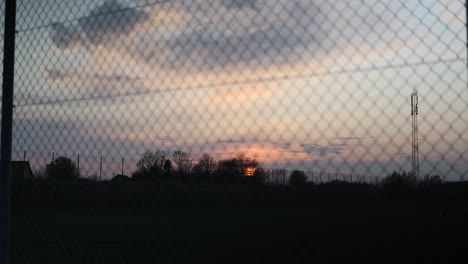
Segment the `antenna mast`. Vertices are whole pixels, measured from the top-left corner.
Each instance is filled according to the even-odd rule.
[[[418,127],[418,94],[416,87],[411,95],[411,105],[412,127],[412,175],[419,179],[419,150]]]

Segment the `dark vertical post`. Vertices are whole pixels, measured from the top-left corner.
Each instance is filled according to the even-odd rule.
[[[99,175],[99,180],[101,183],[102,179],[102,166],[103,158],[104,157],[100,156],[100,160]]]
[[[26,151],[23,151],[23,161],[26,161]]]
[[[466,51],[468,56],[468,0],[466,1],[465,2],[465,12],[466,18],[465,16],[466,22],[465,20],[466,36]],[[466,62],[467,72],[467,100],[468,102],[468,58]],[[466,172],[466,170],[464,174],[463,172],[461,175],[461,181],[464,181],[464,176]],[[446,176],[444,176],[445,180],[443,181],[446,181]],[[468,103],[467,102],[467,107],[468,107]]]
[[[11,160],[12,138],[13,112],[13,107],[15,55],[16,9],[16,0],[5,0],[4,45],[3,78],[2,100],[1,119],[1,133],[0,190],[0,264],[5,264],[9,263],[10,239],[10,214],[11,206],[10,202],[11,184]]]
[[[52,162],[56,161],[55,160],[55,152],[52,152]]]

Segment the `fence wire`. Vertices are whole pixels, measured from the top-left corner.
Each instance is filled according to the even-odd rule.
[[[462,0],[399,1],[249,0],[121,0],[87,1],[18,1],[13,156],[22,161],[25,152],[34,172],[41,172],[51,161],[51,153],[67,157],[75,162],[78,155],[82,156],[80,177],[95,177],[99,166],[99,157],[115,157],[115,169],[105,169],[105,179],[113,178],[123,157],[128,163],[125,173],[130,176],[138,170],[137,163],[146,151],[163,152],[177,170],[174,151],[183,152],[191,167],[196,168],[205,152],[215,161],[225,161],[239,154],[256,160],[261,168],[313,171],[382,177],[394,171],[411,171],[412,135],[410,95],[416,88],[419,96],[419,141],[420,175],[437,174],[448,180],[463,180],[467,170],[468,124],[466,115],[468,98],[465,6]]]
[[[370,255],[373,260],[397,253],[399,261],[404,252],[417,255],[418,261],[446,259],[465,252],[463,238],[466,213],[463,203],[446,205],[410,204],[410,198],[466,199],[466,184],[448,182],[465,180],[468,172],[468,95],[467,10],[463,0],[50,0],[18,0],[17,12],[12,177],[12,263],[177,263],[181,262],[243,263],[264,258],[286,263],[315,254],[315,261]],[[156,209],[180,207],[292,207],[311,206],[313,210],[296,211],[238,210],[185,212]],[[404,202],[395,207],[387,197],[403,198]],[[0,9],[2,28],[5,15],[3,0]],[[375,206],[376,197],[386,201]]]

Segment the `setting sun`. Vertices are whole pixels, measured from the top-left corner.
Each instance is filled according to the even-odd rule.
[[[249,167],[245,169],[245,176],[248,177],[253,177],[256,170],[256,168],[250,167]]]

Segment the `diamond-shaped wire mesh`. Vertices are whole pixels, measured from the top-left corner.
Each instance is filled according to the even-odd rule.
[[[13,160],[28,161],[36,180],[15,185],[17,164],[13,164],[13,263],[102,263],[152,263],[193,252],[170,232],[187,232],[208,245],[231,257],[214,237],[225,223],[246,224],[238,234],[228,228],[228,235],[256,236],[254,218],[243,219],[209,212],[200,219],[195,212],[190,220],[173,213],[120,212],[129,209],[151,209],[174,205],[221,205],[257,201],[282,205],[283,200],[320,197],[332,189],[305,189],[295,188],[294,181],[340,184],[344,181],[355,183],[351,189],[338,189],[354,197],[376,197],[383,178],[395,171],[407,176],[418,171],[420,177],[437,174],[445,181],[463,181],[468,171],[468,89],[466,8],[463,0],[70,0],[18,0],[17,15],[13,141]],[[314,228],[333,223],[342,224],[336,216],[328,223],[319,210],[315,221],[296,226]],[[411,100],[415,90],[418,96],[418,132],[414,132]],[[282,216],[275,215],[262,218],[272,230],[277,230]],[[187,222],[203,226],[213,233],[190,233]],[[255,249],[259,244],[235,241],[234,250],[243,244]],[[388,249],[398,244],[389,239],[387,248],[373,242],[371,246]],[[360,211],[372,228],[385,222],[372,222]],[[442,227],[452,226],[447,217],[439,222]],[[26,166],[22,168],[20,177],[29,178]],[[407,242],[409,250],[424,244]],[[431,226],[417,235],[422,237],[435,227]],[[268,256],[288,250],[269,250]],[[3,1],[0,10],[3,29],[4,7]],[[318,244],[331,239],[328,233]],[[352,247],[361,247],[360,243],[348,243]],[[418,152],[419,168],[414,158]]]
[[[242,0],[90,1],[22,1],[18,3],[14,128],[14,158],[30,160],[34,171],[41,171],[53,157],[67,156],[77,163],[80,154],[80,173],[83,178],[101,174],[104,180],[120,173],[124,157],[124,173],[130,175],[137,170],[136,162],[146,150],[167,152],[168,160],[176,150],[191,154],[189,160],[195,165],[204,152],[216,160],[225,160],[239,154],[254,158],[266,169],[300,169],[308,172],[350,174],[381,177],[393,171],[411,171],[411,134],[410,95],[416,87],[420,97],[419,125],[421,174],[438,174],[449,180],[460,180],[467,172],[467,103],[465,10],[463,1],[406,1]]]

